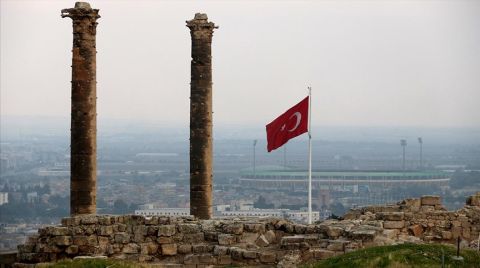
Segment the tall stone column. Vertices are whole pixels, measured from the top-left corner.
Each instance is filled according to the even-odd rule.
[[[71,148],[70,215],[89,214],[96,214],[96,208],[96,97],[96,29],[99,9],[92,9],[88,3],[84,2],[76,2],[74,8],[66,9],[62,9],[61,14],[62,18],[67,17],[71,18],[73,22],[72,76],[71,115]]]
[[[196,13],[194,19],[186,22],[191,34],[192,44],[191,57],[191,86],[190,109],[190,214],[202,219],[210,219],[212,216],[212,190],[213,186],[212,177],[212,151],[213,147],[212,136],[212,78],[211,55],[211,46],[213,31],[216,27],[213,22],[208,22],[208,18],[206,14]]]

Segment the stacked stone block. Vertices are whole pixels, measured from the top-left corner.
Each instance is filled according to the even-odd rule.
[[[467,205],[463,208],[453,212],[447,211],[441,206],[439,197],[428,196],[417,199],[408,199],[391,206],[374,206],[353,210],[345,215],[345,220],[327,220],[315,225],[296,224],[283,219],[265,218],[221,219],[201,220],[191,217],[146,217],[135,215],[112,216],[104,215],[86,215],[63,218],[61,226],[51,226],[40,229],[37,236],[31,236],[25,244],[19,246],[18,261],[25,264],[56,261],[62,259],[83,256],[97,256],[140,262],[148,262],[183,265],[187,267],[194,267],[208,265],[288,266],[331,257],[361,248],[407,242],[454,242],[458,236],[471,243],[478,236],[480,229],[480,206]]]

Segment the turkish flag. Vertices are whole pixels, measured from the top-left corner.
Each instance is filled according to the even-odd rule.
[[[267,148],[268,152],[269,152],[278,148],[285,144],[287,141],[304,133],[308,131],[308,113],[309,97],[307,97],[274,120],[266,126],[267,138]]]

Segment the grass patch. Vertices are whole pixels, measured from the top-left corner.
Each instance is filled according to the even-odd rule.
[[[373,247],[356,251],[303,266],[306,268],[348,267],[402,268],[405,267],[441,267],[442,261],[442,250],[444,253],[444,259],[445,267],[459,267],[480,268],[480,253],[472,250],[466,249],[461,251],[460,255],[464,258],[464,262],[456,261],[452,257],[457,255],[455,247],[447,245],[431,244],[418,245],[416,244],[403,244],[397,245],[377,247]]]

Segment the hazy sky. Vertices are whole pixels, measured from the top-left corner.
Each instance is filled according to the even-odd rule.
[[[214,123],[266,124],[307,95],[307,84],[313,87],[313,125],[397,126],[480,126],[480,1],[447,1],[237,1],[90,1],[92,7],[101,9],[97,34],[98,119],[117,118],[149,120],[161,122],[188,122],[189,114],[190,52],[190,36],[184,20],[192,19],[195,12],[205,12],[220,28],[215,31],[213,41]],[[72,21],[60,18],[60,9],[74,7],[74,1],[1,1],[1,115],[29,115],[70,116],[70,100]]]

